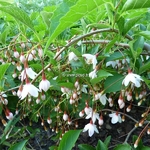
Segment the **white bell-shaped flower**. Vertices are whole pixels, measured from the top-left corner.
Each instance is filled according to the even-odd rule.
[[[116,124],[117,122],[121,123],[122,121],[120,114],[119,115],[116,111],[116,113],[109,114],[109,115],[111,118],[111,122],[112,124]]]
[[[95,69],[97,62],[96,55],[88,54],[83,54],[82,56],[84,57],[87,64],[93,64],[93,69]]]
[[[93,124],[92,119],[89,124],[88,122],[87,126],[86,124],[83,130],[83,132],[89,131],[88,132],[89,136],[91,137],[94,133],[94,132],[99,133],[98,129],[97,129],[95,124]]]
[[[126,76],[122,82],[122,84],[125,84],[123,85],[128,86],[130,82],[134,84],[136,87],[140,87],[141,85],[141,83],[139,82],[143,81],[143,80],[140,75],[135,74],[130,71],[132,70],[128,70],[128,75]]]

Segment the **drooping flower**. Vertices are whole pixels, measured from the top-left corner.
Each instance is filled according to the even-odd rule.
[[[92,108],[87,105],[86,106],[84,109],[84,111],[86,115],[89,115],[92,110]]]
[[[50,83],[46,78],[45,74],[43,72],[42,76],[42,80],[39,85],[39,89],[42,90],[46,91],[45,92],[49,89],[50,85]]]
[[[30,67],[29,69],[27,62],[25,62],[25,69],[22,71],[20,77],[21,75],[21,81],[22,81],[27,78],[25,77],[27,76],[32,79],[33,79],[37,76],[37,72],[36,74]]]
[[[95,69],[97,62],[96,55],[88,54],[83,54],[82,56],[84,57],[87,64],[93,64],[93,69]]]
[[[19,55],[18,50],[17,52],[15,48],[14,52],[14,56],[15,58],[19,58]]]
[[[29,82],[28,78],[26,78],[26,83],[23,87],[23,89],[21,93],[21,96],[20,97],[22,101],[27,95],[30,95],[34,97],[38,97],[39,93],[38,94],[39,90],[39,89],[34,86],[34,85]]]
[[[83,132],[89,131],[88,132],[88,133],[90,137],[94,134],[94,130],[96,133],[99,133],[98,129],[97,129],[95,124],[93,124],[92,119],[89,124],[88,122],[87,126],[86,124],[83,130]]]
[[[96,119],[99,120],[99,115],[100,114],[96,113],[97,112],[92,110],[86,117],[86,119],[87,119],[91,118],[93,123],[97,122],[96,121]]]
[[[139,82],[143,81],[143,80],[140,75],[138,75],[131,72],[133,71],[129,70],[128,71],[128,75],[126,76],[122,82],[122,84],[125,84],[123,85],[128,86],[131,81],[136,87],[140,87],[141,85],[141,83]]]
[[[116,61],[109,61],[106,63],[106,67],[111,66],[114,68],[116,67],[117,63]]]
[[[13,118],[13,112],[12,114],[8,108],[6,108],[5,113],[6,117],[8,120],[12,120]]]
[[[111,122],[112,124],[116,124],[117,122],[121,123],[122,121],[120,114],[119,115],[117,111],[116,113],[109,114],[109,115],[111,118]]]
[[[95,68],[93,71],[89,73],[89,77],[92,79],[96,78],[97,76],[96,72],[97,74],[97,70]]]
[[[63,120],[66,121],[68,120],[68,116],[66,112],[64,112],[63,116]]]
[[[78,57],[72,52],[70,52],[68,56],[68,60],[69,62],[73,61],[77,61],[78,59]]]
[[[95,94],[95,95],[94,99],[97,100],[101,100],[99,101],[103,104],[101,105],[105,105],[107,100],[106,94],[103,94],[103,90],[102,92]]]

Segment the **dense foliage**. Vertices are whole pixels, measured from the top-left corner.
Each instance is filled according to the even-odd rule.
[[[18,143],[19,139],[11,143],[9,139],[14,136],[18,136],[19,132],[24,133],[25,129],[14,127],[19,120],[28,119],[29,123],[40,121],[45,130],[49,127],[57,133],[57,139],[60,143],[55,149],[63,149],[67,150],[72,149],[80,133],[87,131],[89,136],[93,136],[94,133],[100,133],[99,126],[105,125],[103,118],[104,112],[109,112],[108,116],[112,118],[110,123],[114,124],[123,122],[127,116],[135,122],[135,127],[144,126],[142,132],[135,140],[133,145],[127,144],[129,136],[122,145],[118,145],[114,150],[123,149],[129,150],[133,148],[138,148],[141,139],[144,132],[150,134],[149,123],[149,100],[148,100],[150,84],[150,13],[150,0],[139,1],[131,0],[56,0],[37,0],[16,0],[11,2],[0,1],[0,85],[0,118],[5,128],[4,132],[0,139],[1,145],[7,145],[12,150],[18,147],[24,149],[30,137]],[[136,121],[130,114],[133,105],[139,106],[141,105],[146,106],[141,118]],[[99,140],[97,145],[96,150],[101,149],[107,149],[111,139],[109,137],[103,142]],[[78,120],[81,119],[89,119],[89,123],[85,125],[84,130],[78,130]],[[89,149],[95,149],[94,147],[87,145],[79,145],[80,150]],[[141,144],[140,149],[144,149],[148,148]],[[73,136],[72,142],[68,140]]]

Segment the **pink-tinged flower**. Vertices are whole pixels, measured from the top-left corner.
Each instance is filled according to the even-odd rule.
[[[129,92],[127,95],[127,100],[130,101],[132,100],[132,92]]]
[[[84,111],[86,115],[89,115],[92,110],[92,108],[87,105],[86,106],[84,109]]]
[[[8,110],[10,109],[6,109],[5,112],[6,117],[8,120],[12,120],[13,118],[13,114]]]
[[[20,97],[21,97],[22,92],[23,88],[23,86],[21,84],[17,92],[17,96]]]
[[[24,53],[21,53],[20,60],[22,63],[25,63],[26,57],[25,59]]]
[[[50,83],[46,78],[45,74],[43,72],[42,76],[42,80],[39,85],[39,88],[42,92],[42,90],[46,92],[49,88],[50,87]]]
[[[34,58],[32,53],[31,52],[28,56],[28,61],[32,61],[33,59]]]
[[[119,115],[116,111],[116,113],[109,114],[109,115],[111,118],[111,122],[112,124],[116,124],[117,122],[121,123],[122,121],[120,114]]]
[[[98,128],[97,130],[95,123],[94,125],[92,121],[89,121],[91,122],[86,125],[85,126],[83,130],[83,132],[89,131],[88,132],[88,133],[90,137],[94,134],[94,130],[96,133],[99,133]]]
[[[98,122],[100,126],[102,126],[104,122],[103,117],[102,115],[101,115]]]
[[[50,124],[52,123],[52,120],[49,116],[47,119],[47,123]]]
[[[21,48],[25,49],[23,48],[25,48],[25,43],[21,43]]]
[[[37,76],[37,72],[36,74],[30,67],[29,69],[27,62],[25,62],[25,69],[22,71],[20,77],[21,75],[21,81],[22,81],[27,78],[25,77],[27,76],[32,79],[33,79]]]
[[[95,68],[93,71],[89,73],[89,77],[92,79],[96,78],[97,76],[96,72],[97,74],[97,70]]]
[[[82,56],[84,57],[87,64],[93,64],[93,69],[95,69],[97,62],[96,55],[88,54],[83,54]]]
[[[131,81],[136,87],[140,87],[141,85],[141,83],[140,82],[144,80],[141,78],[142,77],[138,75],[131,72],[131,70],[128,70],[128,74],[124,79],[122,82],[122,84],[125,84],[123,85],[128,86]]]
[[[38,46],[38,53],[39,57],[42,57],[43,55],[43,51],[41,47],[42,46]]]
[[[84,110],[82,110],[81,112],[80,110],[79,116],[82,117],[84,116]]]
[[[14,52],[14,56],[15,58],[19,58],[19,55],[18,50],[17,52],[15,48]]]
[[[22,101],[27,95],[30,95],[34,97],[38,97],[39,93],[38,94],[39,90],[39,89],[34,86],[34,85],[29,82],[28,78],[26,78],[26,83],[23,87],[23,89],[21,93],[21,96],[20,97]]]
[[[66,112],[64,112],[63,116],[63,120],[66,121],[68,120],[68,116]]]
[[[93,123],[95,123],[97,118],[98,121],[99,119],[99,114],[94,111],[91,111],[86,117],[85,119],[87,119],[91,118]]]
[[[73,61],[77,61],[78,59],[78,57],[72,52],[70,52],[68,56],[68,60],[69,62]]]

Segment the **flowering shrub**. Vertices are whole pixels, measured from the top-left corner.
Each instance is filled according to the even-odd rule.
[[[31,121],[41,121],[41,125],[47,130],[48,124],[59,136],[61,140],[65,132],[71,129],[78,129],[78,119],[89,119],[89,123],[85,125],[83,132],[87,131],[90,138],[95,133],[100,133],[99,127],[106,124],[103,116],[105,111],[109,111],[109,115],[112,124],[120,123],[125,121],[125,116],[128,117],[133,105],[139,105],[146,104],[147,106],[141,120],[136,120],[130,117],[138,126],[146,125],[143,131],[148,131],[149,122],[147,122],[149,114],[149,103],[147,100],[148,93],[147,92],[150,86],[150,76],[149,72],[150,62],[149,54],[150,52],[148,24],[150,20],[149,17],[149,9],[150,5],[148,1],[144,0],[143,5],[139,2],[132,0],[123,1],[115,0],[108,0],[92,1],[79,0],[71,1],[65,0],[59,4],[47,6],[42,3],[43,9],[35,12],[29,12],[24,6],[21,10],[18,6],[22,6],[23,3],[12,4],[4,2],[0,5],[0,9],[3,13],[2,20],[3,27],[0,28],[1,33],[0,38],[1,49],[0,52],[0,71],[1,91],[0,95],[1,105],[1,118],[3,125],[7,125],[5,119],[10,120],[14,119],[17,115],[22,119],[27,118]],[[135,143],[134,147],[138,147],[138,141],[142,138],[141,133]]]

